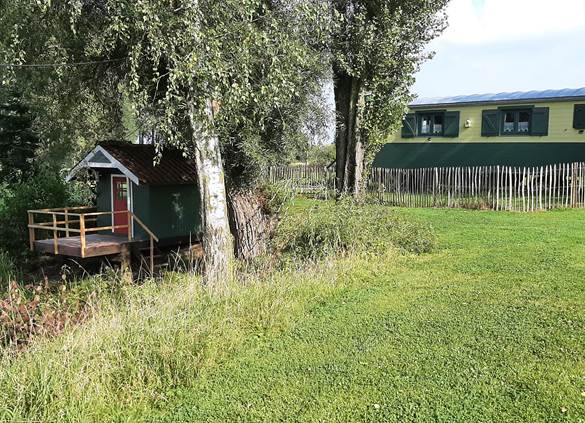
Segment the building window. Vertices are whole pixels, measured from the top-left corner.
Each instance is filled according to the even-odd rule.
[[[585,104],[576,104],[574,107],[574,116],[573,125],[574,129],[581,130],[585,130]]]
[[[418,135],[421,136],[442,136],[444,128],[444,113],[427,113],[419,115],[419,121],[420,123]]]
[[[532,116],[532,112],[529,108],[525,110],[506,110],[502,111],[502,135],[530,135],[530,131]]]
[[[128,186],[127,182],[117,182],[117,188],[116,186],[117,196],[118,200],[126,200],[128,197]]]

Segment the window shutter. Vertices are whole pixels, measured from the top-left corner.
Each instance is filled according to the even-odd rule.
[[[531,135],[538,136],[548,136],[549,118],[549,107],[543,107],[541,108],[534,108],[532,112],[532,118],[531,127],[532,125]]]
[[[577,104],[574,108],[574,121],[573,125],[574,129],[585,129],[585,104]]]
[[[484,110],[482,113],[482,124],[481,135],[486,137],[495,136],[499,136],[499,111],[496,109],[492,110]]]
[[[403,124],[402,130],[402,134],[401,134],[403,138],[412,138],[416,136],[416,115],[414,114],[407,114],[404,119]]]
[[[444,134],[443,132],[444,137],[452,137],[454,138],[459,136],[460,112],[458,111],[452,111],[450,112],[445,112],[444,117]]]

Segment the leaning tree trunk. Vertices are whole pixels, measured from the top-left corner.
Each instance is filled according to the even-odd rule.
[[[336,113],[336,184],[338,196],[351,195],[359,198],[362,193],[362,188],[364,168],[364,148],[360,137],[359,116],[359,102],[361,90],[361,81],[357,78],[348,75],[341,71],[336,71],[334,77],[335,84],[334,88]]]
[[[206,106],[206,111],[209,127],[198,123],[193,104],[189,103],[189,116],[195,147],[195,158],[201,202],[201,213],[203,228],[204,270],[204,283],[218,287],[226,285],[231,275],[231,267],[233,259],[233,244],[229,226],[227,206],[227,200],[220,146],[218,136],[210,132],[213,125],[213,111],[212,102],[208,100]]]
[[[266,253],[268,249],[268,242],[272,234],[274,227],[274,219],[266,212],[265,201],[261,194],[253,191],[245,191],[240,190],[229,193],[230,224],[235,241],[235,253],[237,258],[243,260],[247,260],[258,257]]]

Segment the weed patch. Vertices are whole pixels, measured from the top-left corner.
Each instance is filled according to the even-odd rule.
[[[362,253],[381,254],[393,247],[412,253],[424,253],[432,251],[436,243],[435,237],[429,226],[401,218],[384,206],[370,205],[361,205],[348,200],[336,203],[332,202],[316,203],[302,213],[295,213],[285,217],[278,228],[275,243],[277,250],[301,260],[317,260],[327,256],[346,253]]]

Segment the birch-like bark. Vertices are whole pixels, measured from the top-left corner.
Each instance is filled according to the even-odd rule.
[[[212,286],[221,288],[226,286],[231,275],[233,256],[233,243],[229,226],[226,189],[219,140],[217,136],[211,132],[213,125],[213,109],[211,100],[207,100],[206,107],[207,126],[199,124],[193,103],[189,102],[189,116],[195,150],[195,155],[201,203],[201,214],[203,229],[204,269],[205,267],[204,279],[205,283]]]

